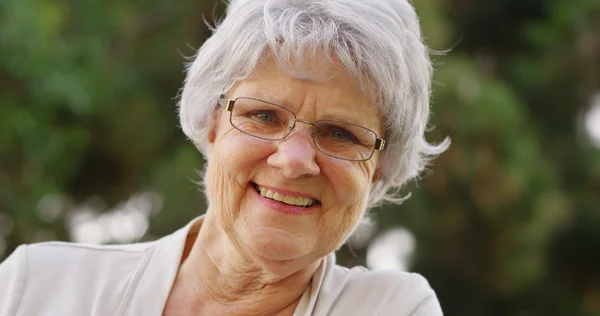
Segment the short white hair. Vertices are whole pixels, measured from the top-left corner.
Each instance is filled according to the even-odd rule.
[[[208,134],[219,97],[230,89],[237,82],[249,77],[268,54],[274,58],[286,72],[294,76],[310,78],[309,67],[303,64],[307,53],[312,57],[335,58],[363,90],[376,92],[378,105],[385,121],[386,148],[381,152],[380,177],[371,190],[368,203],[370,208],[384,201],[400,203],[406,198],[399,196],[399,189],[410,180],[416,178],[434,156],[444,151],[449,145],[448,137],[440,145],[431,145],[425,138],[430,112],[431,79],[433,71],[427,46],[423,43],[417,14],[411,4],[406,0],[230,0],[224,19],[213,28],[213,35],[204,43],[188,66],[186,79],[180,95],[179,114],[182,129],[205,156]]]

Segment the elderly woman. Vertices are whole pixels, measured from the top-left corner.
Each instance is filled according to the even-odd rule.
[[[443,151],[448,142],[433,147],[424,138],[429,112],[431,67],[426,46],[422,42],[417,15],[407,0],[232,0],[226,17],[201,48],[190,66],[181,96],[180,113],[182,129],[207,158],[204,185],[209,206],[205,214],[175,233],[154,242],[133,245],[97,246],[53,242],[19,247],[0,267],[0,315],[407,315],[442,315],[441,309],[433,291],[422,276],[398,271],[369,271],[361,267],[349,269],[336,265],[334,253],[356,228],[368,208],[382,201],[401,202],[393,193],[422,170],[430,157]]]

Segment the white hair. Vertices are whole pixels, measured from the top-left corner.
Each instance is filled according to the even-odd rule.
[[[422,40],[418,18],[412,5],[406,0],[230,0],[224,20],[213,28],[213,35],[202,45],[194,59],[188,66],[186,80],[180,96],[179,111],[181,125],[184,132],[206,157],[206,141],[219,96],[227,91],[237,82],[250,76],[268,53],[292,76],[310,78],[311,74],[303,62],[320,54],[330,60],[334,56],[362,89],[376,91],[378,105],[385,120],[386,148],[381,152],[380,177],[370,192],[368,206],[373,207],[383,201],[399,203],[406,198],[398,196],[398,190],[410,180],[416,178],[434,156],[444,151],[450,145],[447,137],[440,145],[431,145],[425,138],[429,116],[432,69],[428,49]]]

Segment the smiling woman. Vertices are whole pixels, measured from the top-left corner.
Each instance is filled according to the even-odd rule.
[[[264,122],[256,123],[256,118],[234,127],[227,112],[221,112],[216,117],[208,142],[208,161],[206,183],[210,209],[214,207],[219,223],[210,227],[224,226],[229,239],[240,245],[245,252],[250,249],[256,252],[256,261],[270,256],[278,266],[280,260],[292,260],[285,263],[285,274],[291,274],[303,267],[308,268],[339,247],[358,223],[366,208],[369,190],[375,181],[375,173],[380,157],[376,155],[365,161],[360,162],[349,160],[347,147],[363,148],[369,144],[367,159],[374,150],[375,143],[362,144],[352,139],[358,137],[338,126],[337,133],[344,134],[352,144],[319,146],[313,144],[329,142],[310,139],[332,138],[340,135],[316,136],[316,127],[310,124],[297,124],[292,130],[293,122],[282,122],[283,128],[264,129]],[[247,96],[257,89],[274,91],[273,99],[286,100],[296,117],[308,122],[319,122],[320,118],[345,112],[362,114],[370,124],[369,128],[381,133],[382,120],[377,108],[357,87],[345,71],[331,67],[319,69],[325,73],[329,74],[337,80],[315,81],[295,78],[284,71],[272,59],[245,80],[241,81],[227,92],[227,96]],[[289,196],[310,198],[316,201],[311,207],[305,208],[278,201]],[[277,138],[287,137],[278,141],[265,141],[264,137],[250,137],[239,130],[258,132],[250,125],[259,125],[260,135],[265,136],[269,132]],[[263,197],[256,192],[255,185],[269,188],[279,196],[275,200]],[[260,264],[268,270],[273,263],[269,260],[261,260]],[[273,113],[261,110],[262,114],[271,113],[270,119],[275,120]],[[327,148],[326,155],[316,148]],[[276,131],[281,129],[288,131],[286,135]],[[303,215],[293,217],[288,214]],[[277,212],[264,212],[271,209]]]
[[[433,291],[421,276],[396,271],[370,272],[360,266],[349,270],[336,265],[334,253],[347,239],[370,207],[384,201],[402,201],[394,192],[421,171],[429,158],[447,148],[447,141],[435,147],[423,138],[428,119],[431,68],[426,48],[422,43],[417,17],[411,5],[405,0],[376,1],[342,0],[337,1],[239,0],[230,2],[227,15],[190,64],[181,97],[180,114],[182,129],[207,158],[204,186],[209,205],[205,214],[174,234],[151,243],[119,246],[91,246],[57,243],[21,246],[0,268],[1,280],[9,280],[0,287],[0,311],[2,315],[76,314],[115,315],[333,315],[442,315],[441,308]]]

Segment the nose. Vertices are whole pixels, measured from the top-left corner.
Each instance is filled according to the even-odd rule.
[[[267,162],[269,165],[279,169],[285,177],[292,179],[300,178],[304,176],[312,176],[320,174],[320,168],[316,162],[317,151],[310,139],[309,135],[311,127],[304,124],[296,124],[296,127],[289,136],[278,142],[276,152],[269,156]]]

